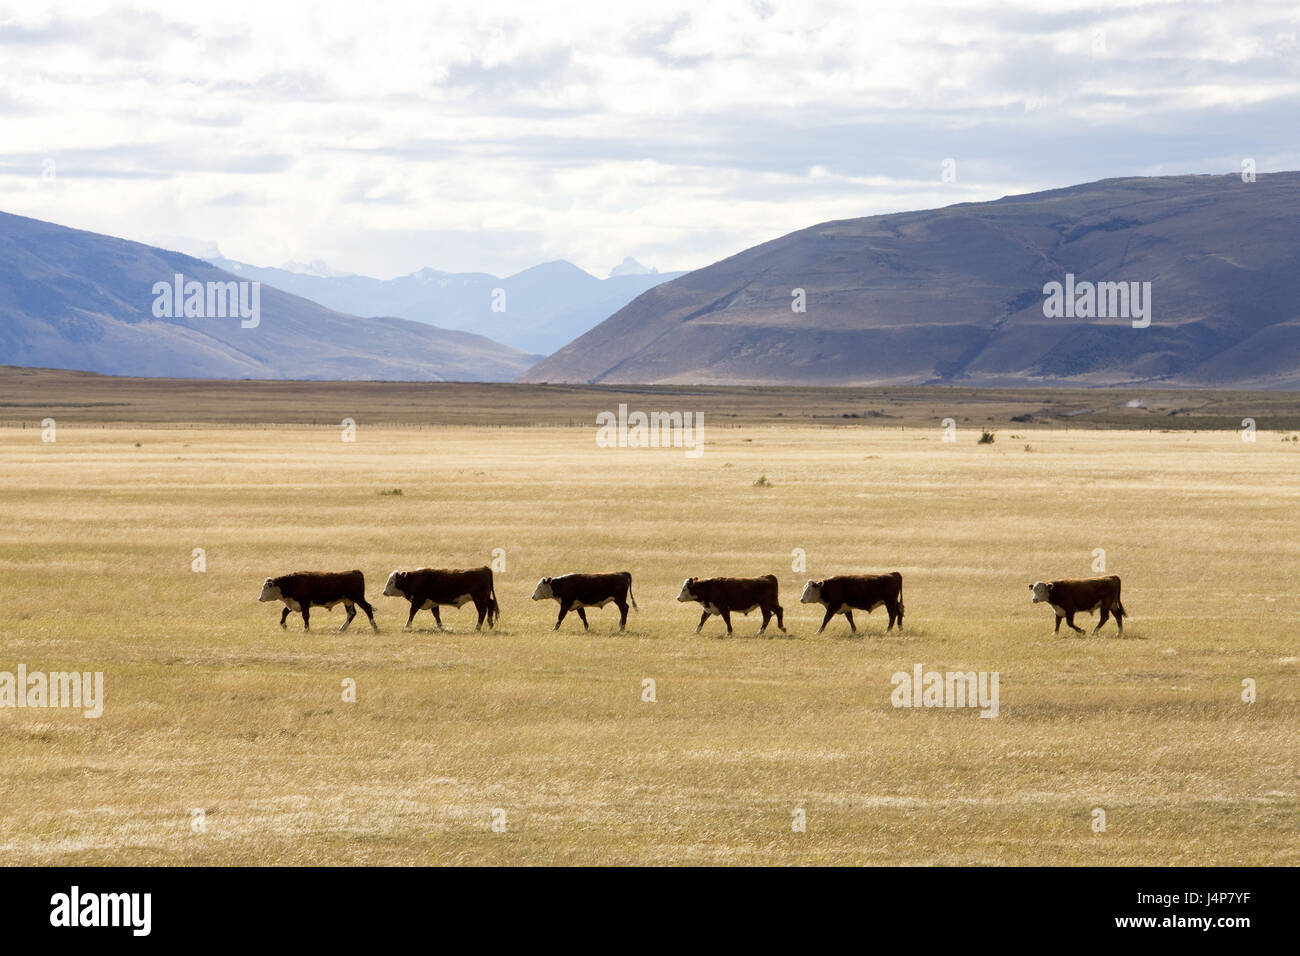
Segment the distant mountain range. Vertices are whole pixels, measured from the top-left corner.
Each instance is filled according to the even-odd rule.
[[[974,204],[824,223],[769,241],[692,273],[659,274],[628,258],[603,281],[562,260],[506,277],[425,270],[392,281],[338,274],[320,262],[279,271],[219,259],[214,263],[143,244],[0,213],[0,363],[155,377],[444,380],[632,384],[796,384],[1122,385],[1300,389],[1300,172],[1265,174],[1249,184],[1236,175],[1117,179]],[[1126,314],[1091,317],[1082,298],[1063,312],[1044,308],[1054,283],[1075,291],[1105,283],[1149,290],[1149,324]],[[189,292],[170,285],[178,274],[207,292],[261,283],[257,322],[222,315],[184,314]]]
[[[207,378],[375,379],[494,381],[511,380],[538,358],[482,336],[398,318],[357,318],[267,285],[260,286],[256,323],[233,316],[224,292],[246,279],[184,254],[0,212],[0,364],[83,370],[118,375]],[[201,283],[203,311],[208,315],[208,283],[237,283],[216,288],[225,317],[184,316],[184,295],[180,318],[158,316],[157,311],[176,312],[174,295],[158,291],[158,284],[171,285],[179,273],[185,282]],[[243,287],[251,312],[252,284]]]
[[[1239,175],[1113,179],[989,202],[823,223],[767,242],[647,291],[611,317],[528,370],[520,379],[531,382],[749,384],[1168,385],[1300,389],[1300,173],[1286,171],[1243,182]],[[1150,283],[1150,325],[1136,329],[1132,317],[1045,316],[1045,286],[1075,283]]]
[[[388,280],[335,273],[321,262],[289,269],[261,268],[223,258],[210,260],[214,266],[245,278],[254,279],[344,313],[366,316],[395,316],[448,328],[475,332],[529,353],[549,354],[595,326],[650,288],[682,275],[650,270],[628,257],[603,281],[562,259],[542,264],[503,279],[484,273],[452,273],[429,269]]]

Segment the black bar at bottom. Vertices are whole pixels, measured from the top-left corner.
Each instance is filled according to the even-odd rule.
[[[778,936],[845,934],[848,940],[883,942],[891,928],[926,950],[931,945],[978,947],[1022,940],[1052,944],[1067,940],[1124,939],[1183,943],[1198,938],[1219,947],[1291,936],[1295,925],[1296,870],[1225,868],[1133,869],[1026,868],[970,869],[621,869],[599,870],[363,868],[0,868],[0,922],[7,943],[21,938],[133,945],[242,942],[342,945],[405,934],[437,944],[460,945],[441,933],[451,927],[484,941],[519,932],[536,941],[589,937],[599,927],[629,936],[600,936],[613,946],[725,939],[733,946],[744,937],[771,943]]]

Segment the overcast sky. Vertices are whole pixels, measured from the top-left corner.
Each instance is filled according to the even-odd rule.
[[[0,2],[0,209],[95,231],[265,265],[320,260],[337,269],[389,278],[425,267],[504,274],[562,257],[602,277],[627,254],[663,270],[697,268],[765,240],[821,221],[977,200],[1115,176],[1238,171],[1247,156],[1263,171],[1300,168],[1300,3],[928,3],[924,2],[546,3],[531,2],[323,3],[292,11],[270,2],[32,4]],[[944,159],[955,160],[955,183],[942,180]]]

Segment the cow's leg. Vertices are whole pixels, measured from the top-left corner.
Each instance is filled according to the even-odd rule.
[[[561,624],[568,612],[569,606],[561,600],[559,614],[555,625],[554,630],[558,630]]]
[[[778,604],[774,606],[774,610],[777,621],[778,629],[784,633],[786,630],[783,624],[783,607]]]
[[[843,612],[846,619],[850,626],[852,632],[856,634],[856,628],[851,609],[847,609]]]
[[[699,633],[710,615],[710,613],[706,608],[702,613],[699,623],[697,626],[695,633]]]
[[[819,635],[823,632],[835,615],[835,611],[828,607],[823,620],[817,632]]]
[[[1117,604],[1113,611],[1113,615],[1115,619],[1120,637],[1123,633],[1123,624],[1124,612],[1122,609],[1122,605]]]
[[[374,618],[373,607],[361,596],[356,602],[366,614],[374,632],[379,632]]]
[[[410,602],[408,618],[405,627],[409,629],[412,625],[413,620],[419,608],[419,603],[414,597],[408,600]]]
[[[280,622],[281,629],[287,629],[286,619],[291,612],[291,609],[287,606],[285,606],[282,611]]]
[[[586,617],[584,608],[578,607],[576,611],[584,627],[584,630],[589,630],[588,621]]]
[[[900,632],[902,627],[901,614],[896,604],[887,604],[886,608],[889,618],[887,629],[887,633],[892,630],[897,619]]]
[[[629,611],[629,605],[624,601],[619,601],[615,603],[620,612],[619,632],[623,632],[625,630],[626,622]]]
[[[305,601],[301,605],[301,613],[304,623],[304,631],[309,630],[309,605]]]
[[[488,615],[489,607],[487,603],[482,603],[475,599],[475,607],[478,614],[478,621],[476,627],[476,631],[481,631],[485,619]]]
[[[1079,634],[1083,634],[1085,633],[1084,629],[1075,625],[1073,620],[1075,612],[1071,611],[1066,614],[1066,621],[1067,625]]]
[[[1103,604],[1100,609],[1098,622],[1091,632],[1091,634],[1095,635],[1109,618],[1109,610],[1106,605]]]
[[[764,633],[772,617],[772,611],[765,607],[761,607],[762,622],[758,632],[759,636]]]
[[[726,626],[726,632],[730,636],[733,632],[731,621],[729,608],[724,607],[719,612]]]
[[[339,629],[340,634],[346,630],[352,622],[356,615],[356,609],[354,604],[350,602],[345,602],[346,619]]]
[[[1058,634],[1060,625],[1063,619],[1063,615],[1056,615],[1055,621],[1054,634]]]
[[[445,629],[441,620],[439,607],[436,603],[432,605],[431,611],[435,619],[436,625],[439,631],[445,630]]]

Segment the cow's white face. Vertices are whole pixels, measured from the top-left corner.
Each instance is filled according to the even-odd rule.
[[[406,597],[405,593],[400,589],[397,583],[397,579],[400,572],[394,571],[388,578],[383,591],[383,595],[393,597]]]
[[[806,584],[800,598],[800,602],[806,604],[821,603],[821,587],[823,582],[817,582],[809,579]]]
[[[267,578],[263,585],[259,598],[259,602],[266,602],[280,600],[282,599],[280,590],[273,582],[272,578]]]
[[[690,577],[684,582],[683,587],[677,598],[677,602],[690,602],[699,600],[694,594],[692,589],[695,579]]]
[[[542,578],[539,582],[532,596],[532,600],[541,600],[554,598],[550,578]]]
[[[1039,581],[1030,586],[1032,592],[1032,599],[1031,603],[1046,603],[1050,601],[1050,596],[1048,586],[1046,583]]]

